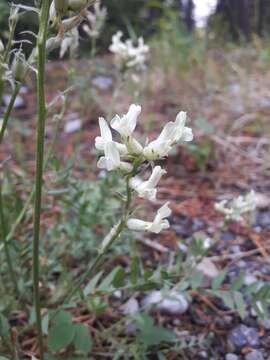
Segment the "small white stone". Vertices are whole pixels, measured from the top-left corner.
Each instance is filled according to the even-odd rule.
[[[251,274],[247,274],[244,278],[244,284],[248,286],[252,284],[257,282],[259,280],[256,278],[257,277]]]
[[[130,315],[134,314],[139,311],[139,305],[138,301],[134,298],[132,297],[122,306],[122,310],[125,315]]]
[[[26,104],[22,96],[18,95],[15,100],[13,108],[16,109],[23,108],[27,105]],[[8,106],[9,102],[10,102],[11,96],[9,95],[4,95],[3,98],[3,102],[5,106]]]
[[[173,291],[169,294],[163,295],[161,291],[154,291],[148,295],[143,299],[142,306],[156,305],[156,309],[157,309],[166,313],[168,313],[174,315],[182,314],[186,312],[189,306],[188,302],[183,295],[180,294],[175,291]]]
[[[207,278],[212,279],[213,279],[218,276],[219,272],[218,268],[216,266],[210,259],[206,258],[204,258],[197,266],[197,270],[203,273]]]
[[[65,133],[69,134],[77,131],[81,129],[81,126],[82,124],[80,119],[77,119],[70,121],[65,124],[65,128],[64,129]]]

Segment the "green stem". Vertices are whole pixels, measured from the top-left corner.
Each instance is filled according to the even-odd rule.
[[[76,293],[80,290],[81,286],[86,280],[88,278],[92,276],[97,268],[100,264],[105,256],[107,252],[111,247],[115,241],[126,227],[126,225],[129,215],[132,202],[132,190],[129,185],[129,179],[133,176],[133,172],[127,176],[126,181],[126,200],[123,211],[122,217],[118,224],[117,224],[115,229],[114,229],[111,237],[101,250],[99,254],[94,261],[88,268],[85,273],[81,278],[74,288],[67,292],[68,294],[64,300],[64,303],[68,303]]]
[[[3,121],[0,133],[0,144],[1,144],[3,139],[10,115],[12,110],[17,96],[20,90],[21,86],[21,84],[20,83],[16,83],[14,88],[8,105],[3,117]]]
[[[0,183],[0,212],[1,228],[4,250],[7,263],[9,270],[9,272],[17,297],[19,297],[19,291],[17,281],[16,274],[14,270],[8,244],[5,241],[5,240],[7,233],[7,229],[6,222],[4,214],[4,210],[2,192],[2,186]]]
[[[61,112],[57,115],[55,115],[56,121],[57,119],[56,125],[53,132],[54,136],[48,149],[48,150],[45,161],[44,162],[44,170],[45,170],[49,162],[51,156],[53,152],[54,146],[56,142],[59,131],[60,123],[64,116],[65,110],[66,110],[66,106],[67,98],[65,98],[62,108]],[[26,198],[25,204],[21,211],[17,217],[10,230],[5,239],[5,242],[8,243],[12,238],[13,237],[18,226],[21,222],[33,199],[35,192],[35,188],[33,187],[30,194],[27,199]],[[2,248],[0,245],[0,250],[1,252]]]
[[[40,223],[42,199],[43,173],[44,151],[45,123],[46,111],[45,90],[44,86],[45,82],[45,71],[46,49],[46,44],[48,21],[49,16],[50,0],[43,0],[41,4],[40,23],[39,31],[37,39],[38,59],[37,89],[38,105],[37,143],[36,167],[35,186],[34,226],[33,233],[33,278],[34,300],[38,338],[40,360],[44,360],[43,338],[42,333],[42,328],[41,309],[39,287],[39,254],[40,232]]]
[[[116,229],[114,234],[108,243],[102,250],[96,258],[93,263],[91,263],[89,267],[85,273],[80,280],[67,296],[64,301],[64,303],[68,303],[76,293],[80,290],[81,286],[85,281],[88,277],[91,277],[98,266],[99,266],[105,255],[114,242],[118,237],[124,229],[126,225],[126,221],[124,217],[123,217],[121,221],[118,225]]]

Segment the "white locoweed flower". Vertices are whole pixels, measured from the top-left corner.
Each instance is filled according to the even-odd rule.
[[[99,124],[101,135],[101,136],[96,137],[95,142],[95,146],[97,150],[104,151],[105,145],[106,143],[111,142],[112,142],[112,135],[111,131],[107,122],[104,118],[100,117],[99,120]],[[117,148],[121,155],[127,154],[129,152],[128,151],[125,145],[117,142],[113,142],[116,144]]]
[[[127,225],[130,230],[141,231],[147,231],[155,233],[159,233],[163,230],[169,228],[169,223],[167,219],[164,219],[171,215],[171,210],[168,206],[170,202],[167,202],[158,210],[153,222],[149,222],[138,219],[134,219],[132,218],[127,221]]]
[[[117,115],[112,119],[110,124],[112,128],[118,132],[121,136],[124,142],[131,154],[142,154],[143,148],[141,145],[132,135],[136,127],[138,117],[141,112],[141,106],[133,104],[129,108],[128,113],[121,117]]]
[[[129,107],[128,113],[121,117],[117,115],[112,119],[111,123],[111,127],[115,130],[123,137],[127,137],[131,136],[135,129],[137,124],[137,119],[141,112],[141,106],[133,104]]]
[[[66,53],[68,51],[73,55],[75,54],[79,46],[79,33],[77,28],[73,28],[73,29],[69,31],[65,34],[65,38],[63,40],[61,44],[60,51],[60,58],[64,58],[63,57]]]
[[[146,181],[141,180],[139,177],[135,177],[130,179],[130,187],[136,191],[140,197],[148,199],[151,201],[155,201],[156,199],[157,190],[156,187],[161,178],[165,173],[166,175],[166,171],[159,166],[155,166],[149,179]]]
[[[5,47],[4,49],[4,45],[1,39],[0,40],[0,55],[3,51],[4,53]]]
[[[107,10],[105,7],[101,7],[101,5],[99,1],[94,4],[94,12],[88,12],[87,16],[88,24],[84,24],[83,26],[83,30],[87,33],[90,38],[97,39],[99,36],[104,26],[105,21],[107,16]]]
[[[113,35],[112,39],[112,43],[108,49],[116,56],[116,61],[117,65],[121,68],[136,68],[142,71],[145,67],[145,65],[149,51],[149,46],[145,44],[142,37],[139,37],[137,47],[133,44],[132,40],[129,39],[124,42],[121,39],[123,35],[122,31],[118,31],[117,33]]]
[[[255,210],[257,206],[257,196],[253,189],[249,193],[244,196],[241,195],[234,199],[230,202],[228,200],[224,200],[220,202],[215,204],[215,209],[220,212],[224,214],[226,220],[241,221],[243,221],[243,214],[250,212]]]
[[[98,162],[97,166],[102,169],[107,169],[108,171],[117,170],[121,170],[126,172],[130,172],[132,169],[132,165],[126,162],[121,161],[120,156],[120,154],[116,144],[112,141],[110,141],[105,143],[104,148],[104,152],[105,156],[101,157]]]
[[[181,141],[185,141],[187,142],[192,141],[193,137],[192,129],[185,126],[186,120],[186,113],[181,111],[177,116],[175,122],[170,122],[165,125],[161,133],[156,140],[149,143],[144,149],[143,154],[147,160],[155,160],[167,156],[174,145],[175,145]]]

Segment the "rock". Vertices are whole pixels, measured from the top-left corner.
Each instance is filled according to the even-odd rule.
[[[257,193],[256,191],[256,205],[258,209],[265,209],[269,208],[270,204],[270,197],[265,194],[261,193]]]
[[[259,280],[256,278],[257,277],[251,274],[247,274],[244,278],[244,284],[248,286],[252,284],[257,282]]]
[[[267,320],[262,320],[261,319],[260,324],[264,329],[269,330],[270,330],[270,319],[265,319]]]
[[[69,134],[77,131],[81,129],[81,127],[82,123],[80,119],[74,119],[76,120],[72,120],[66,123],[64,129],[65,133]]]
[[[230,251],[233,253],[240,253],[241,251],[241,247],[238,245],[234,245],[230,247]]]
[[[200,220],[202,219],[194,218],[192,222],[192,231],[195,232],[202,230],[205,228],[205,225],[204,221]]]
[[[245,355],[245,360],[264,360],[264,357],[260,351],[255,350]]]
[[[19,94],[23,94],[23,95],[28,93],[28,87],[24,85],[22,86],[21,87],[19,93]]]
[[[173,291],[169,294],[163,295],[161,291],[154,291],[149,294],[143,299],[142,304],[145,307],[151,305],[155,305],[155,308],[165,313],[168,313],[172,315],[177,315],[182,314],[186,312],[189,306],[188,302],[183,295],[180,294],[175,291]]]
[[[16,98],[13,108],[16,109],[24,108],[26,107],[26,103],[22,96],[18,95]],[[11,95],[5,95],[4,94],[3,99],[4,106],[8,106],[9,103],[11,98]]]
[[[107,76],[99,75],[100,76],[96,76],[92,81],[92,84],[96,87],[101,90],[107,90],[111,88],[113,84],[113,82],[112,78]]]
[[[207,278],[212,280],[213,279],[219,274],[219,271],[215,264],[209,259],[208,258],[204,258],[196,267],[198,271],[202,272],[205,276]]]
[[[139,311],[139,305],[138,301],[134,298],[132,297],[122,306],[122,310],[125,315],[132,315]]]
[[[260,342],[259,337],[258,331],[256,328],[248,327],[244,325],[241,324],[235,328],[229,333],[228,340],[229,345],[234,349],[239,350],[243,349],[242,348],[247,346],[252,347],[258,347]]]
[[[229,232],[226,232],[222,234],[221,239],[222,240],[226,241],[230,241],[235,239],[235,235],[233,233]]]
[[[228,353],[227,355],[226,353],[225,360],[237,360],[240,358],[236,355],[231,353]]]
[[[256,225],[258,225],[263,229],[269,230],[270,228],[270,211],[260,211],[257,216]]]

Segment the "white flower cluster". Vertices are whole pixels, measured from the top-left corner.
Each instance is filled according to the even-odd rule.
[[[90,38],[96,39],[99,37],[104,25],[107,15],[107,10],[105,7],[101,7],[101,5],[99,1],[94,4],[94,12],[88,12],[87,17],[88,23],[83,25],[83,29]]]
[[[112,39],[112,43],[108,49],[115,55],[116,59],[116,63],[122,68],[135,68],[142,71],[145,67],[145,65],[149,51],[149,46],[144,43],[144,40],[141,36],[138,40],[137,46],[134,45],[132,40],[130,39],[123,41],[121,39],[123,35],[122,31],[118,31],[117,33],[113,35]]]
[[[177,116],[175,122],[167,122],[158,138],[143,146],[135,138],[133,134],[137,124],[138,117],[141,112],[141,106],[132,104],[127,113],[121,117],[117,115],[110,121],[110,127],[120,134],[121,142],[117,142],[113,140],[111,129],[104,118],[99,118],[99,123],[101,135],[95,139],[95,145],[97,149],[104,152],[104,156],[99,159],[97,166],[102,169],[107,169],[108,171],[117,170],[121,171],[124,176],[128,176],[130,189],[138,194],[139,197],[154,201],[156,200],[157,188],[160,178],[167,172],[159,166],[155,166],[149,179],[145,181],[138,176],[141,170],[141,166],[150,162],[164,158],[168,155],[172,147],[184,141],[191,141],[193,138],[192,130],[185,126],[186,120],[186,112],[180,112]],[[169,223],[165,218],[169,216],[171,212],[167,203],[159,209],[153,222],[149,222],[137,219],[128,219],[127,225],[130,229],[140,231],[148,231],[158,233],[162,230],[169,228]]]
[[[244,196],[241,195],[234,199],[230,202],[228,200],[224,200],[220,202],[215,204],[215,209],[224,214],[226,220],[239,221],[243,221],[243,214],[254,211],[256,209],[258,200],[256,193],[252,189],[249,193]]]

